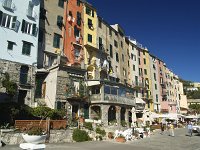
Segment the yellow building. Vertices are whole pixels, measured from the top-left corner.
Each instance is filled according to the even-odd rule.
[[[152,85],[151,75],[150,68],[150,58],[149,51],[145,48],[143,51],[143,59],[144,75],[146,90],[147,90],[146,93],[146,95],[147,93],[146,98],[149,103],[146,104],[146,109],[148,108],[149,110],[153,112],[154,111],[153,98],[152,94],[153,90]]]
[[[84,64],[85,64],[88,71],[88,78],[91,79],[95,79],[97,75],[95,74],[96,66],[97,61],[98,61],[96,57],[97,53],[97,16],[96,10],[93,6],[86,2],[83,5],[83,21],[84,25],[83,29],[84,33],[83,36],[84,40]]]

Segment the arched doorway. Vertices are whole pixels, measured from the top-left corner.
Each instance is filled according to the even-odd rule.
[[[111,122],[116,121],[116,110],[115,106],[110,106],[109,110],[108,111],[108,122]]]

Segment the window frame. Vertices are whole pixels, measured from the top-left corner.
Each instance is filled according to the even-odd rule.
[[[31,47],[33,44],[29,42],[25,41],[23,41],[22,51],[22,55],[30,56],[31,54]],[[28,48],[28,52],[27,49],[26,48]]]

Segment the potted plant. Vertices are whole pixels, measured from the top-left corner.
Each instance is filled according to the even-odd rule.
[[[108,137],[109,139],[113,139],[114,138],[113,133],[114,132],[108,132]]]
[[[119,136],[114,139],[118,142],[119,142],[123,143],[127,141],[126,140],[124,136],[120,134]]]
[[[47,135],[42,128],[38,127],[30,127],[32,128],[28,129],[26,133],[22,134],[23,139],[28,143],[38,144],[40,143],[44,143],[47,136]]]

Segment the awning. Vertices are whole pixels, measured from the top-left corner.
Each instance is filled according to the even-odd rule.
[[[189,115],[191,116],[185,116],[185,118],[190,119],[197,119],[197,116],[193,115]]]
[[[100,81],[86,81],[86,86],[90,86],[99,85],[100,83]]]
[[[154,119],[155,118],[159,118],[160,115],[154,112],[151,112],[150,117]]]
[[[145,100],[144,102],[141,98],[135,98],[136,102],[137,105],[137,103],[140,104],[145,104]]]

